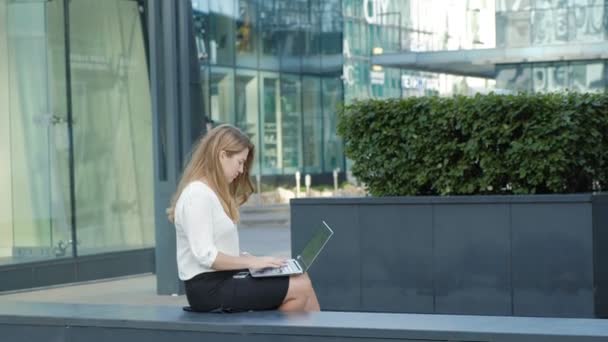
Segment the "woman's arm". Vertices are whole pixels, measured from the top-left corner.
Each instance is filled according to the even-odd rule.
[[[251,268],[255,269],[268,268],[275,268],[283,266],[285,263],[285,259],[280,258],[264,256],[266,257],[259,257],[251,255],[233,256],[228,255],[221,252],[217,252],[217,255],[211,267],[216,270],[220,271],[225,270],[233,270]]]

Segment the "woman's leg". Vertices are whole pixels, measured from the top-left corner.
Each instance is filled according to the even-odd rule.
[[[320,307],[310,279],[306,273],[301,275],[291,276],[289,280],[289,285],[287,293],[283,302],[279,309],[282,311],[320,311]]]

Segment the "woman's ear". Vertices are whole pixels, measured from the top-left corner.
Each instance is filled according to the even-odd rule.
[[[227,158],[227,154],[226,151],[222,150],[221,152],[220,150],[219,158],[220,156],[220,160],[225,160],[223,159]]]

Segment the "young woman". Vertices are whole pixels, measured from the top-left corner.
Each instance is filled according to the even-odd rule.
[[[234,277],[238,272],[251,268],[281,267],[285,261],[279,258],[254,256],[240,253],[236,223],[239,219],[238,207],[246,202],[253,189],[249,174],[254,158],[255,149],[249,138],[236,127],[229,125],[221,125],[211,130],[198,142],[184,171],[176,192],[167,211],[169,220],[175,224],[179,278],[185,282],[187,300],[194,311],[215,311],[232,312],[277,309],[284,311],[319,311],[320,307],[308,274],[286,277],[256,278],[249,277]]]

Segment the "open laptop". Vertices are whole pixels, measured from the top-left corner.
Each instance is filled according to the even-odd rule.
[[[315,233],[311,239],[306,245],[300,254],[299,253],[295,259],[288,259],[286,265],[278,268],[249,269],[250,275],[253,277],[267,277],[286,276],[305,273],[309,269],[312,264],[333,234],[333,231],[325,221],[322,221],[322,225]]]

